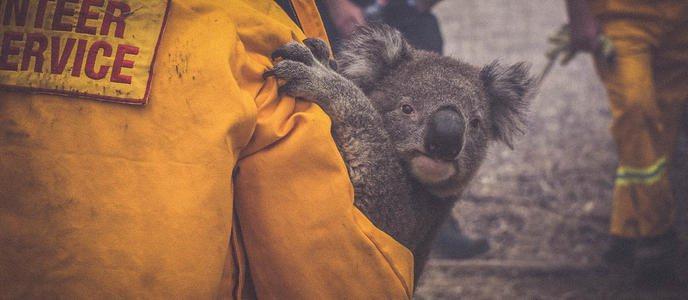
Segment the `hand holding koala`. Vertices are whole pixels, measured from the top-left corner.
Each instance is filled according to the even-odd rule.
[[[489,140],[502,141],[511,147],[514,136],[523,132],[525,112],[533,82],[524,63],[504,67],[495,62],[481,69],[457,60],[412,48],[397,31],[385,25],[373,25],[359,28],[345,43],[337,61],[339,73],[332,68],[327,45],[319,39],[306,39],[303,44],[292,42],[275,51],[272,58],[283,58],[264,74],[284,80],[279,92],[317,103],[331,117],[333,136],[346,162],[355,191],[355,204],[374,224],[411,250],[414,254],[416,279],[421,272],[437,230],[448,215],[453,205],[477,171],[486,154]]]

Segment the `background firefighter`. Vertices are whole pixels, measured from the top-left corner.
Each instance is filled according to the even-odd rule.
[[[610,229],[613,240],[604,257],[609,263],[633,263],[639,283],[661,280],[671,276],[673,262],[678,250],[678,240],[674,230],[675,204],[668,176],[667,165],[672,163],[681,119],[684,115],[685,103],[688,96],[685,80],[688,69],[688,4],[682,1],[590,0],[568,0],[567,5],[570,19],[573,44],[577,50],[594,51],[600,46],[598,37],[600,30],[613,41],[616,51],[616,58],[613,64],[597,59],[597,70],[607,89],[613,119],[611,130],[618,149],[619,161],[613,195],[613,205]]]

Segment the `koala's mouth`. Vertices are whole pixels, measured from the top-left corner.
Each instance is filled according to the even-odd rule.
[[[455,161],[436,159],[429,156],[421,152],[411,159],[410,162],[411,170],[414,176],[423,184],[436,185],[445,182],[454,176],[457,171]]]

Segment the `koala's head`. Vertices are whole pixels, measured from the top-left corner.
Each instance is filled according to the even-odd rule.
[[[343,45],[337,59],[340,73],[358,85],[371,100],[382,116],[391,138],[410,173],[431,193],[441,198],[457,196],[476,172],[485,156],[490,141],[500,141],[511,147],[515,135],[522,134],[529,93],[533,85],[527,65],[522,63],[506,67],[494,62],[481,68],[451,58],[413,49],[403,38],[399,32],[385,25],[374,25],[360,28]]]

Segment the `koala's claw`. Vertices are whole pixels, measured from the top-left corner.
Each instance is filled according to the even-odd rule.
[[[277,92],[315,102],[322,97],[320,97],[323,90],[323,85],[327,80],[327,74],[322,72],[332,72],[322,66],[308,66],[302,62],[285,59],[276,63],[273,68],[268,70],[263,73],[263,77],[274,77],[277,79],[285,81],[279,88]]]
[[[330,93],[337,88],[332,88],[333,83],[345,79],[333,71],[332,64],[330,58],[329,46],[323,41],[319,39],[306,39],[302,43],[294,42],[290,42],[274,51],[272,55],[273,60],[277,60],[274,64],[274,68],[266,70],[263,74],[263,78],[273,77],[284,82],[278,89],[278,93],[288,95],[306,100],[315,102],[323,106],[328,105],[322,101],[328,101],[327,93]]]
[[[333,70],[337,71],[337,64],[335,60],[330,58],[330,49],[327,43],[321,39],[317,38],[306,38],[303,42],[310,50],[311,52],[318,61],[325,66],[326,66]]]
[[[262,75],[262,76],[264,80],[268,78],[268,77],[275,76],[274,71],[273,69],[267,69]]]
[[[263,77],[269,77],[273,76],[279,79],[287,80],[287,81],[303,79],[309,76],[309,66],[297,61],[289,60],[285,59],[276,63],[272,69],[269,69],[263,73]]]
[[[317,61],[324,66],[336,71],[337,67],[336,61],[330,58],[330,52],[329,47],[323,40],[316,38],[308,38],[303,41],[303,44],[295,42],[290,42],[274,51],[271,55],[272,60],[285,59],[302,62],[308,66],[313,66]]]
[[[312,53],[319,61],[323,61],[329,59],[330,54],[328,45],[322,40],[317,38],[308,38],[302,41],[308,47]]]
[[[296,61],[300,62],[308,66],[312,66],[315,62],[315,58],[311,52],[311,50],[304,45],[300,43],[296,42],[290,42],[285,45],[278,48],[271,55],[272,60],[282,59]]]
[[[309,49],[315,58],[324,65],[328,67],[330,57],[330,53],[329,46],[322,40],[318,38],[308,38],[302,41]]]

